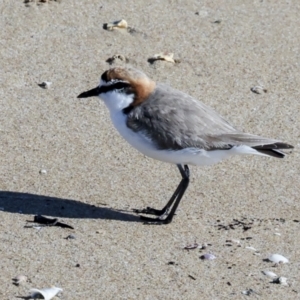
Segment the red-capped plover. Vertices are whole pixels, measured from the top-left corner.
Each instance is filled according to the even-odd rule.
[[[180,201],[189,184],[189,171],[188,164],[197,165],[211,165],[235,154],[253,154],[283,158],[284,154],[279,149],[290,149],[294,147],[287,143],[242,132],[236,129],[212,109],[185,93],[162,84],[156,83],[142,72],[131,67],[115,67],[104,72],[101,77],[100,84],[95,88],[80,94],[78,98],[97,96],[101,98],[109,109],[112,122],[122,137],[134,147],[145,155],[161,161],[176,164],[181,174],[182,179],[174,193],[163,209],[159,210],[148,207],[141,210],[134,210],[138,213],[157,215],[158,219],[141,216],[142,220],[152,223],[166,224],[171,222]]]

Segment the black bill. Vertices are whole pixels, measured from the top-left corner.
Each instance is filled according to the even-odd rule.
[[[88,91],[84,92],[77,96],[77,98],[85,98],[89,97],[98,96],[100,94],[99,87],[97,87]]]

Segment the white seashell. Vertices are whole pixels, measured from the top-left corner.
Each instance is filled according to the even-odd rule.
[[[262,86],[254,86],[253,88],[252,86],[250,90],[254,93],[258,94],[267,93],[267,89],[266,89]]]
[[[273,234],[280,236],[281,236],[281,233],[277,232],[276,232]]]
[[[287,278],[285,277],[279,277],[278,280],[280,284],[284,285],[288,285],[287,282]]]
[[[267,271],[262,271],[263,274],[271,278],[277,278],[278,277],[277,274],[276,274],[273,272],[269,271],[265,270]]]
[[[254,247],[250,246],[248,246],[244,248],[251,250],[256,251],[257,251]]]
[[[47,170],[46,169],[42,169],[38,172],[41,174],[47,174]]]
[[[225,241],[227,242],[231,243],[230,242],[238,244],[240,244],[240,241],[236,239],[230,239]]]
[[[14,279],[13,277],[14,284],[18,285],[22,283],[27,281],[27,277],[24,275],[20,275],[16,276]]]
[[[268,257],[268,258],[271,262],[278,263],[288,263],[289,261],[288,259],[283,256],[279,254],[273,254]]]
[[[199,257],[202,259],[205,260],[212,260],[217,259],[215,258],[217,257],[212,254],[206,253],[208,254],[205,254]]]
[[[122,19],[123,20],[119,20],[111,23],[105,23],[103,26],[104,29],[112,31],[110,30],[113,30],[115,28],[128,28],[128,24],[126,20]]]
[[[53,82],[45,81],[40,84],[38,85],[41,87],[45,89],[48,89],[52,83]]]
[[[161,60],[173,63],[178,63],[181,61],[177,59],[172,58],[174,57],[174,54],[172,53],[165,52],[163,53],[155,54],[154,56],[149,59],[149,61]]]
[[[56,296],[58,293],[64,291],[60,288],[56,287],[50,287],[52,288],[47,288],[39,290],[40,289],[32,289],[30,290],[31,294],[31,298],[36,298],[42,296],[44,300],[49,300]]]

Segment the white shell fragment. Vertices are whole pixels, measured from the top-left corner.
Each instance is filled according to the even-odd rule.
[[[268,260],[277,264],[282,263],[288,263],[289,261],[288,259],[283,256],[279,254],[273,254],[269,256],[268,259]]]
[[[212,260],[216,259],[216,256],[212,254],[206,253],[208,254],[205,254],[201,256],[200,255],[200,259],[205,260]]]
[[[27,277],[24,275],[20,275],[16,276],[16,277],[11,280],[13,280],[15,285],[18,285],[27,281]]]
[[[41,83],[40,82],[39,86],[45,89],[48,89],[52,83],[53,82],[45,81]]]
[[[278,277],[276,273],[275,275],[275,273],[271,271],[266,270],[261,272],[268,277],[273,279]]]
[[[192,250],[203,247],[199,244],[195,242],[194,244],[189,244],[182,249],[188,250]]]
[[[41,295],[43,298],[41,299],[49,300],[56,296],[58,293],[64,291],[60,288],[56,287],[50,287],[52,288],[47,288],[39,290],[40,289],[32,289],[30,290],[31,294],[31,298],[38,299],[40,299]]]
[[[226,240],[226,242],[231,243],[241,244],[240,243],[240,241],[236,239],[230,239]]]
[[[273,283],[275,283],[280,284],[286,286],[288,285],[287,280],[287,278],[285,277],[279,277],[275,279],[274,278]]]
[[[153,61],[157,60],[161,60],[173,63],[179,63],[180,61],[176,59],[172,58],[174,57],[174,54],[173,53],[169,53],[165,52],[163,53],[155,54],[154,56],[149,59],[149,60]]]
[[[254,251],[257,251],[254,247],[250,246],[248,246],[244,248]]]
[[[39,173],[44,175],[47,174],[47,170],[45,169],[41,169],[39,172]]]
[[[112,31],[113,30],[116,28],[128,28],[128,24],[126,20],[122,19],[121,20],[115,21],[111,23],[107,23],[103,24],[103,27],[104,29]]]
[[[253,88],[252,86],[250,90],[254,93],[257,94],[267,93],[267,89],[266,89],[262,86],[254,86]]]

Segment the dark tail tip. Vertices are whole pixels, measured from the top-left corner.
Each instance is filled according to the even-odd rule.
[[[285,154],[278,150],[283,149],[291,149],[295,148],[293,146],[286,143],[280,142],[276,143],[264,145],[261,145],[253,147],[251,147],[261,153],[274,157],[279,158],[284,158]]]

